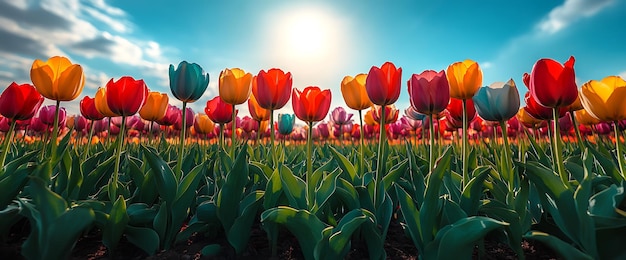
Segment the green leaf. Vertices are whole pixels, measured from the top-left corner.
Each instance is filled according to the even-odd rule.
[[[218,244],[211,244],[202,248],[201,253],[204,257],[205,256],[209,257],[217,255],[221,250],[221,246]]]
[[[508,224],[491,218],[479,216],[472,216],[460,220],[439,230],[435,239],[425,247],[424,256],[425,259],[470,259],[476,242],[493,230],[506,226]]]
[[[410,195],[399,185],[395,185],[396,192],[398,201],[405,223],[406,228],[414,244],[417,248],[419,252],[423,252],[424,247],[422,237],[422,225],[420,221],[420,213]]]
[[[170,167],[158,154],[153,148],[141,145],[142,151],[143,151],[149,165],[153,172],[159,193],[163,199],[171,204],[174,200],[176,196],[177,188],[177,182],[175,176]]]
[[[356,169],[352,163],[343,155],[337,151],[334,147],[330,146],[329,147],[331,152],[333,156],[333,158],[338,164],[342,171],[347,174],[348,178],[348,180],[352,182],[355,186],[356,185],[355,181],[356,181],[357,174]]]
[[[280,169],[280,176],[282,184],[282,189],[288,200],[290,205],[303,209],[307,208],[306,195],[306,185],[304,181],[293,174],[290,169],[283,165]]]
[[[224,184],[217,196],[217,215],[223,225],[225,231],[228,232],[233,224],[239,213],[239,203],[243,196],[244,188],[248,181],[249,172],[248,169],[248,162],[246,150],[242,149],[236,158],[232,170],[228,173]]]
[[[107,222],[103,230],[102,241],[105,246],[111,251],[115,251],[117,247],[118,243],[122,236],[124,232],[126,226],[129,221],[129,217],[127,213],[126,204],[123,196],[120,195],[113,205],[109,214]]]
[[[314,215],[306,210],[300,210],[284,206],[279,206],[279,207],[266,210],[266,211],[261,214],[261,222],[271,222],[284,225],[298,240],[303,252],[305,259],[314,259],[314,247],[323,239],[322,232],[327,226]]]
[[[489,176],[489,172],[491,168],[485,166],[481,166],[475,169],[472,174],[473,177],[466,185],[463,190],[462,196],[460,200],[460,204],[461,208],[465,211],[467,215],[476,215],[478,211],[480,204],[480,200],[484,194],[483,191],[483,183]]]
[[[22,167],[10,173],[4,175],[0,177],[0,194],[0,210],[4,210],[16,197],[22,190],[24,186],[28,181],[28,177],[30,172],[32,172],[32,168]]]
[[[408,160],[406,159],[401,162],[389,170],[388,174],[383,177],[384,189],[384,191],[388,191],[392,184],[397,181],[400,177],[404,176],[407,172],[408,164]]]
[[[335,193],[337,186],[337,180],[341,171],[335,170],[330,174],[325,177],[322,181],[321,185],[315,190],[315,204],[312,210],[311,210],[313,214],[316,214],[317,210],[323,208],[325,204],[331,196]]]
[[[360,208],[349,212],[342,218],[336,227],[327,227],[323,232],[325,235],[323,240],[316,245],[314,255],[316,259],[344,259],[350,249],[350,243],[352,235],[367,219],[367,217]]]
[[[42,248],[41,256],[50,259],[68,259],[75,244],[82,232],[94,222],[95,215],[92,209],[77,207],[67,211],[52,222],[48,228],[47,237],[43,240],[46,241]],[[33,250],[31,248],[27,250]]]
[[[144,251],[150,256],[155,254],[159,247],[159,237],[157,233],[152,229],[148,228],[140,227],[127,226],[125,234],[128,241]]]
[[[589,255],[585,254],[571,244],[567,243],[556,237],[542,232],[532,231],[523,236],[528,239],[536,240],[546,245],[555,251],[559,255],[565,259],[594,259]]]
[[[251,233],[251,229],[259,207],[261,204],[264,193],[263,191],[256,191],[249,194],[242,201],[240,207],[241,211],[231,227],[227,234],[227,238],[230,243],[238,254],[241,254],[246,248]]]
[[[435,166],[428,179],[424,201],[421,206],[420,209],[421,236],[424,244],[427,244],[431,242],[433,238],[433,233],[436,227],[437,217],[440,211],[439,196],[443,178],[445,173],[449,171],[452,152],[452,148],[448,147],[440,158],[436,161]]]

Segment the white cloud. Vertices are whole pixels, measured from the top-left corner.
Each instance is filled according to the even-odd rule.
[[[614,0],[566,0],[563,4],[554,8],[536,27],[542,32],[546,32],[552,34],[557,32],[565,28],[571,24],[584,17],[590,17],[596,14],[612,4]]]
[[[624,71],[618,74],[621,78],[626,79],[626,71]]]

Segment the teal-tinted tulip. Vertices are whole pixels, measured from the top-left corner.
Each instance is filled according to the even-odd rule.
[[[293,114],[279,114],[278,117],[278,130],[280,134],[285,135],[289,135],[293,130],[294,125],[295,121],[295,115]]]
[[[477,112],[480,117],[487,121],[506,121],[515,116],[519,110],[520,104],[520,98],[519,93],[513,80],[511,79],[507,82],[496,82],[487,87],[480,88],[476,95],[472,98]]]
[[[195,63],[189,63],[186,61],[181,61],[175,71],[174,65],[170,65],[169,70],[170,88],[173,94],[177,99],[187,103],[191,103],[199,99],[203,95],[207,88],[209,81],[209,74],[204,72],[201,66]]]

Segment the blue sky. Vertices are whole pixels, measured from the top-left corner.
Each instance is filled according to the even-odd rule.
[[[310,85],[331,89],[333,94],[332,108],[345,105],[339,88],[343,76],[369,72],[370,66],[379,66],[388,60],[403,68],[403,81],[427,69],[442,70],[453,62],[471,59],[480,63],[484,77],[483,85],[514,78],[522,95],[527,91],[521,80],[521,74],[530,71],[535,61],[541,58],[553,58],[563,63],[571,54],[576,57],[575,68],[579,84],[610,75],[626,76],[626,56],[624,27],[626,0],[504,1],[495,0],[479,1],[239,1],[86,0],[46,1],[0,0],[0,91],[14,81],[19,83],[30,82],[29,69],[34,59],[44,59],[56,55],[63,55],[84,66],[87,82],[81,97],[75,101],[62,103],[71,113],[78,113],[78,101],[85,95],[93,96],[96,89],[111,79],[127,75],[144,79],[151,90],[169,93],[167,66],[185,60],[200,64],[211,76],[209,87],[202,99],[190,106],[196,111],[203,111],[206,101],[218,95],[217,80],[221,69],[238,67],[254,74],[275,67],[292,72],[295,88],[301,89]],[[409,105],[408,93],[404,84],[403,91],[396,105],[402,109]],[[281,112],[292,112],[290,102]],[[249,114],[242,106],[241,115]],[[170,95],[173,104],[181,105]]]

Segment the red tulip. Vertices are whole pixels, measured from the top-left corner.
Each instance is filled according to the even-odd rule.
[[[446,116],[450,116],[455,120],[459,122],[463,122],[463,103],[461,99],[450,98],[450,102],[446,108],[447,112],[448,112]],[[474,104],[472,99],[467,99],[466,102],[467,122],[468,124],[476,117],[476,112]]]
[[[159,120],[155,121],[160,125],[165,126],[170,126],[174,124],[175,124],[179,114],[182,114],[179,109],[175,106],[171,105],[168,104],[168,108],[166,110],[165,116]]]
[[[450,97],[449,85],[444,71],[436,72],[428,69],[420,74],[413,74],[410,80],[407,82],[411,105],[417,112],[428,115],[437,114],[443,111],[449,103]]]
[[[366,81],[366,91],[372,103],[382,106],[389,105],[395,103],[399,97],[400,93],[402,70],[401,68],[396,68],[394,64],[390,62],[386,62],[379,68],[375,66],[372,66],[368,74]]]
[[[90,120],[99,120],[104,118],[104,117],[97,109],[95,105],[95,98],[90,98],[89,96],[85,96],[80,102],[80,111],[82,115],[86,118]]]
[[[54,122],[56,107],[55,105],[47,105],[49,106],[44,106],[40,109],[38,118],[42,121],[41,122],[49,126],[53,126]],[[61,107],[59,110],[59,115],[58,124],[61,128],[65,126],[66,120],[66,112],[65,108]]]
[[[106,85],[106,101],[108,106],[112,112],[120,116],[130,116],[136,114],[146,102],[148,94],[148,88],[142,79],[138,80],[128,76],[124,76],[117,81],[110,80]]]
[[[536,62],[529,77],[528,84],[529,90],[534,99],[542,106],[552,108],[568,106],[576,101],[578,95],[578,91],[575,80],[575,74],[573,66],[575,61],[572,55],[563,65],[551,59],[541,59]]]
[[[19,85],[13,82],[4,90],[0,96],[0,114],[5,117],[11,120],[25,120],[33,117],[40,107],[44,100],[44,98],[35,88],[35,87],[29,84],[25,84]]]
[[[323,90],[316,86],[310,86],[305,88],[302,92],[296,89],[293,91],[292,98],[292,104],[295,115],[300,119],[306,122],[317,122],[323,120],[328,113],[331,101],[331,93],[329,89]]]
[[[216,97],[208,101],[205,108],[205,112],[213,122],[221,124],[225,124],[232,121],[232,116],[233,110],[231,105],[225,102],[223,102],[220,96],[216,96]]]
[[[533,97],[530,92],[527,92],[524,99],[526,104],[524,109],[528,114],[534,118],[541,120],[553,120],[552,110],[551,108],[545,107],[539,104]],[[559,117],[563,117],[568,108],[563,107],[559,109]]]
[[[274,68],[267,71],[261,70],[256,77],[256,88],[253,86],[252,92],[258,102],[259,106],[265,109],[275,110],[283,107],[289,100],[292,89],[292,76],[290,72],[285,73],[279,69]]]
[[[397,110],[395,106],[396,105],[387,105],[389,106],[385,106],[385,124],[388,124],[393,123],[398,120],[399,112],[398,108]],[[372,114],[373,120],[377,123],[379,123],[381,118],[382,106],[374,106],[374,111]]]

